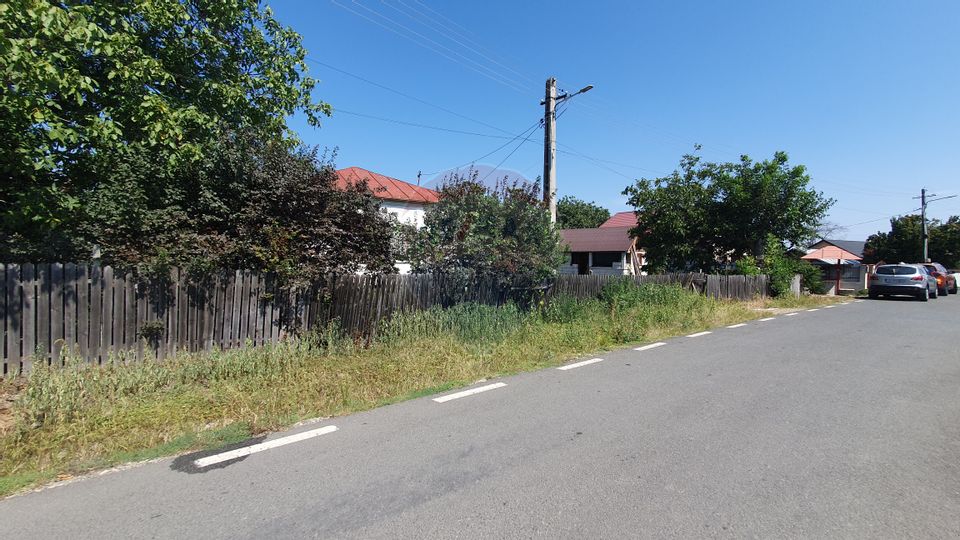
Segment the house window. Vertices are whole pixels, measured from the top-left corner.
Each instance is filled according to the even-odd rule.
[[[594,267],[612,267],[614,263],[620,263],[622,260],[622,252],[593,252],[592,265]]]

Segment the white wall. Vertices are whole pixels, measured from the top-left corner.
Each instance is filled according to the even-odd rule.
[[[381,200],[381,209],[384,211],[394,215],[401,223],[411,224],[419,228],[423,227],[426,205],[421,203],[405,202],[385,200]],[[395,261],[394,265],[400,274],[409,274],[411,271],[411,266],[408,262],[402,261]]]
[[[424,225],[424,219],[426,204],[419,203],[381,200],[381,209],[396,216],[398,220],[402,223],[412,224],[419,228]]]

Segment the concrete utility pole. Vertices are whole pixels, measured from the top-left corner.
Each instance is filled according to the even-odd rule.
[[[556,105],[565,100],[593,89],[593,85],[588,85],[573,94],[567,94],[557,95],[556,79],[552,77],[546,80],[545,96],[541,103],[544,107],[544,158],[543,191],[544,201],[549,208],[552,224],[557,222],[557,206],[556,201],[557,189],[556,166]]]
[[[946,196],[935,199],[927,199],[927,190],[922,187],[920,197],[914,197],[914,199],[921,199],[922,237],[922,262],[929,262],[928,246],[929,242],[928,225],[927,227],[926,210],[927,204],[931,202],[957,197],[957,195]],[[931,194],[930,197],[936,197],[936,194]]]
[[[556,194],[557,190],[556,169],[555,163],[556,157],[556,104],[557,98],[556,79],[552,77],[546,80],[545,97],[543,101],[544,107],[544,158],[543,191],[544,201],[549,208],[552,223],[556,223],[557,219]]]

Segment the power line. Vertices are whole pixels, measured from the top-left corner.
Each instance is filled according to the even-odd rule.
[[[470,117],[447,108],[425,100],[375,81],[369,79],[315,59],[307,57],[306,60],[312,62],[360,81],[370,85],[390,92],[450,114],[496,130],[509,135],[509,132],[498,127],[478,119]]]
[[[411,10],[425,19],[434,24],[432,25],[424,23],[422,19],[416,17],[392,5],[385,1],[381,2],[388,7],[400,13],[433,31],[439,31],[443,37],[459,45],[474,54],[487,60],[500,67],[512,72],[518,76],[520,81],[533,85],[536,82],[528,76],[515,70],[480,51],[483,47],[459,31],[436,20],[415,7],[409,5],[400,0],[398,3]],[[455,35],[475,45],[471,46],[451,36]]]
[[[394,119],[363,113],[356,112],[338,108],[334,108],[334,113],[346,114],[364,118],[413,127],[466,135],[489,138],[504,139],[512,139],[509,136],[490,134],[454,129],[407,121]]]
[[[494,154],[509,145],[517,139],[521,139],[521,142],[526,142],[532,140],[528,138],[531,132],[542,125],[542,120],[538,120],[536,123],[502,145],[487,153],[477,158],[456,167],[452,167],[440,170],[435,172],[425,173],[428,176],[432,176],[447,171],[454,170],[458,170],[468,165],[473,164]]]
[[[331,0],[333,4],[394,33],[414,43],[443,56],[449,60],[464,66],[496,82],[522,94],[527,94],[526,90],[508,77],[506,77],[492,69],[424,35],[401,24],[377,11],[359,3],[354,0],[353,4],[386,20],[409,33],[417,36],[422,40],[435,45],[435,46],[426,45],[421,41],[413,38],[360,12],[340,3],[336,0]],[[463,62],[438,49],[437,46],[479,67],[474,67]]]
[[[508,154],[492,169],[481,179],[481,182],[485,181],[492,173],[500,168],[506,160],[508,160],[526,141],[526,139],[521,139],[518,143],[516,147]]]

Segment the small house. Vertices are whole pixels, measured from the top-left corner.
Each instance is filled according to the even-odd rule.
[[[358,167],[350,167],[336,171],[336,186],[342,190],[365,181],[373,196],[379,199],[381,210],[392,215],[400,222],[420,228],[424,226],[424,219],[427,207],[439,201],[439,195],[437,191],[377,173]],[[412,270],[409,261],[395,261],[394,265],[400,274],[407,274]],[[396,248],[402,251],[402,247]]]
[[[808,247],[806,255],[801,257],[820,269],[826,293],[832,295],[846,293],[853,293],[866,288],[870,265],[861,264],[865,243],[861,241],[822,239]]]
[[[645,252],[636,246],[636,239],[630,236],[631,227],[601,227],[584,229],[562,229],[560,233],[566,246],[568,259],[559,269],[560,274],[623,275],[638,275],[642,273]]]
[[[381,200],[381,209],[393,215],[402,223],[412,224],[419,228],[423,226],[425,213],[428,206],[439,201],[439,193],[434,190],[377,173],[358,167],[350,167],[336,171],[337,177],[337,187],[342,189],[361,182],[365,180],[372,194]]]

